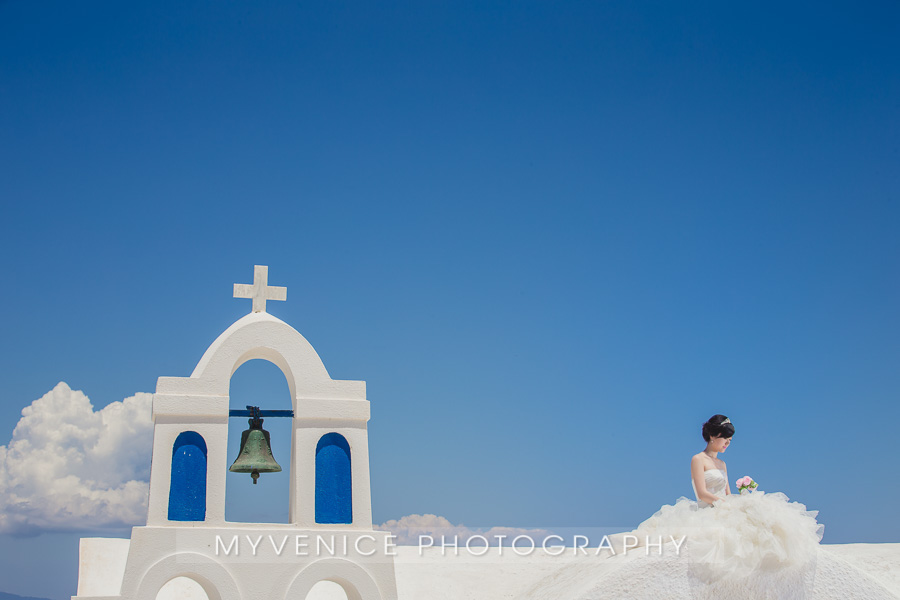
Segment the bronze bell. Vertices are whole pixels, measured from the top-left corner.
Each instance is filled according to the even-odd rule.
[[[281,466],[275,461],[271,449],[269,432],[262,428],[263,419],[259,415],[258,407],[251,407],[251,417],[249,421],[250,428],[242,432],[241,445],[238,457],[229,469],[230,472],[245,473],[250,473],[255,485],[261,473],[278,472],[282,471]]]

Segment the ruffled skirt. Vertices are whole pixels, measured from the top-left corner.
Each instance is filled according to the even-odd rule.
[[[802,504],[790,501],[785,494],[757,491],[752,493],[727,496],[710,507],[700,508],[697,503],[687,498],[679,498],[674,505],[665,505],[651,517],[639,525],[635,533],[642,541],[647,535],[654,539],[660,536],[686,537],[682,549],[690,563],[692,573],[698,580],[709,583],[726,580],[733,582],[747,578],[755,578],[796,573],[801,577],[815,571],[815,560],[825,527],[816,521],[817,511],[810,511]]]

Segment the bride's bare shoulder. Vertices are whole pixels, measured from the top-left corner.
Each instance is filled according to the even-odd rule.
[[[714,469],[719,468],[725,469],[725,464],[723,460],[719,459],[713,459],[703,451],[702,451],[692,456],[691,463],[692,467],[697,465],[704,470],[708,470],[707,467]]]

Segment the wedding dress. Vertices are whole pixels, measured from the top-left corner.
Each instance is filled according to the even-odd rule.
[[[741,590],[741,596],[758,598],[775,597],[801,598],[811,594],[819,543],[825,527],[816,522],[817,511],[808,511],[803,504],[791,502],[783,492],[767,493],[759,490],[742,494],[725,495],[728,484],[724,470],[712,469],[704,472],[707,491],[721,498],[711,505],[699,499],[695,502],[683,496],[673,505],[666,505],[641,524],[634,533],[643,541],[649,535],[651,543],[661,535],[667,540],[670,535],[678,539],[685,536],[682,552],[688,563],[696,597],[713,597],[725,591]]]

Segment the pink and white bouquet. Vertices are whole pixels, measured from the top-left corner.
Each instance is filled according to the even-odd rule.
[[[749,476],[744,476],[736,481],[736,485],[740,493],[751,492],[757,488],[758,484]]]

